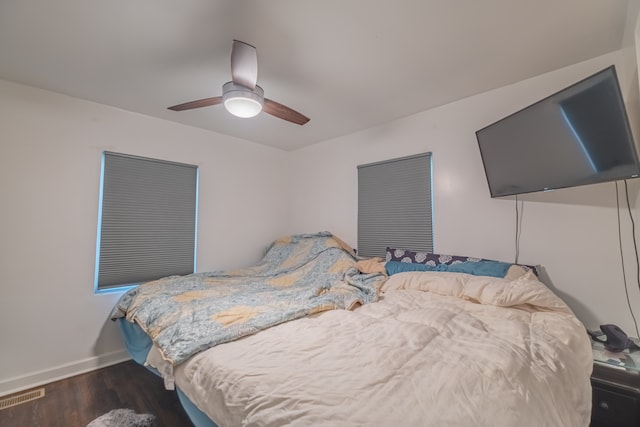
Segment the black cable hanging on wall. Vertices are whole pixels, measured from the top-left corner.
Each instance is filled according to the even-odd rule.
[[[515,199],[515,212],[516,216],[515,221],[515,259],[514,263],[518,265],[519,255],[519,249],[521,232],[522,220],[522,216],[524,205],[524,201],[521,201],[521,208],[519,211],[518,202],[518,197],[516,194]]]
[[[633,311],[629,296],[628,286],[626,278],[624,256],[622,238],[620,210],[618,182],[616,180],[615,184],[618,227],[619,246],[623,279],[624,286],[628,308],[633,319],[637,337],[640,336],[637,320]],[[627,208],[632,226],[632,237],[634,246],[636,265],[636,278],[638,287],[640,290],[640,260],[638,256],[638,250],[635,232],[635,223],[630,206],[627,180],[624,180]]]

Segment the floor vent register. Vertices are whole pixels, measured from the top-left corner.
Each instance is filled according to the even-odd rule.
[[[2,410],[41,398],[45,396],[45,388],[40,388],[38,389],[32,390],[8,396],[4,398],[0,399],[0,410]]]

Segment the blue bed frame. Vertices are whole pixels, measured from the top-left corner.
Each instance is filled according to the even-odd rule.
[[[148,335],[136,324],[131,323],[120,317],[116,322],[118,324],[123,336],[126,348],[134,361],[143,366],[145,362],[152,345],[152,341]],[[195,427],[219,427],[213,421],[192,402],[189,399],[177,386],[176,390],[179,401]],[[155,374],[160,376],[159,372],[152,367],[146,366],[146,368]]]

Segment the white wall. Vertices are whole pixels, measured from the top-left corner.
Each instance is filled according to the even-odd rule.
[[[0,394],[126,359],[117,326],[106,318],[120,294],[94,295],[93,288],[101,151],[107,150],[200,165],[199,220],[197,258],[198,271],[203,271],[247,265],[258,259],[269,242],[288,231],[287,172],[287,153],[242,140],[176,124],[0,80]]]
[[[434,205],[434,246],[436,252],[513,261],[515,256],[515,198],[491,199],[475,137],[475,131],[517,110],[614,63],[620,68],[624,59],[621,51],[589,61],[363,131],[292,152],[292,215],[294,231],[325,229],[333,231],[355,247],[357,243],[357,165],[428,151],[433,153]],[[626,305],[619,255],[615,184],[609,183],[520,197],[524,202],[519,262],[544,266],[543,277],[556,292],[565,299],[588,327],[596,327],[602,323],[614,322],[635,336],[635,329]],[[640,297],[635,278],[635,266],[628,215],[623,211],[623,228],[629,288],[636,314],[640,320]],[[632,203],[638,198],[639,182],[630,181]]]

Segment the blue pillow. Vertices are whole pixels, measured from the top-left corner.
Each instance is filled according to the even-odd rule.
[[[498,261],[482,260],[484,261],[473,261],[461,262],[450,264],[439,264],[435,266],[420,264],[395,261],[389,261],[384,265],[388,275],[396,274],[401,272],[412,271],[443,271],[464,273],[481,276],[487,276],[504,278],[512,264]]]
[[[512,264],[498,261],[484,260],[486,261],[470,262],[465,262],[455,263],[445,266],[448,267],[444,271],[464,273],[475,275],[504,278]]]
[[[391,275],[403,272],[410,271],[437,271],[438,266],[434,266],[422,264],[402,262],[398,261],[389,261],[385,263],[385,268],[388,275]]]

